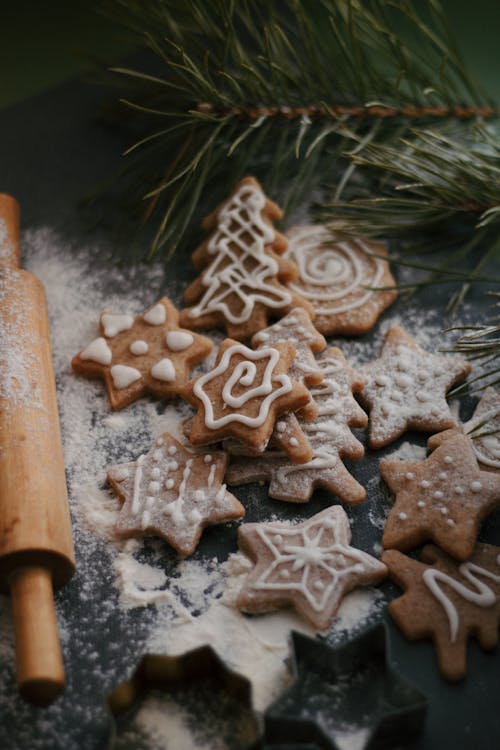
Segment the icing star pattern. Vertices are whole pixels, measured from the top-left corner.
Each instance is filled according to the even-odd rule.
[[[309,403],[309,390],[303,385],[287,376],[295,355],[295,348],[289,342],[254,351],[231,339],[226,339],[220,347],[214,368],[189,384],[183,396],[198,410],[190,425],[189,439],[195,445],[208,444],[232,437],[259,451],[264,450],[272,433],[276,420],[281,414],[299,409]]]
[[[189,555],[195,550],[204,527],[241,518],[244,514],[244,508],[222,483],[227,459],[226,454],[220,451],[208,453],[193,453],[185,448],[169,434],[165,433],[155,442],[150,451],[135,462],[116,465],[108,469],[108,480],[123,502],[116,528],[118,534],[125,537],[153,534],[163,538],[182,555]]]
[[[406,331],[399,327],[393,327],[387,333],[380,358],[359,369],[368,382],[360,394],[363,404],[370,409],[369,446],[375,449],[388,445],[410,429],[427,432],[436,432],[453,427],[455,423],[446,400],[447,391],[466,377],[472,368],[468,362],[455,358],[435,355],[424,351]]]
[[[355,587],[380,582],[385,576],[387,571],[384,565],[366,553],[349,545],[351,538],[349,522],[345,511],[339,506],[334,506],[317,514],[303,523],[292,525],[286,523],[246,524],[239,528],[239,545],[242,551],[255,561],[255,567],[246,578],[237,600],[237,606],[244,611],[252,613],[267,612],[290,604],[319,631],[326,631],[332,623],[344,595]]]
[[[482,520],[500,504],[500,478],[497,474],[480,470],[468,438],[457,431],[423,461],[403,461],[387,458],[381,460],[380,465],[381,474],[396,498],[387,520],[382,541],[384,548],[394,548],[404,551],[411,549],[427,541],[433,541],[449,554],[460,560],[465,560],[471,555]]]
[[[204,220],[203,227],[212,234],[193,254],[194,265],[203,272],[185,291],[184,298],[189,307],[181,311],[181,324],[191,328],[224,327],[229,337],[244,340],[266,327],[269,313],[278,318],[297,306],[305,308],[314,317],[313,306],[281,284],[297,276],[296,265],[280,257],[287,247],[286,238],[274,229],[273,222],[282,217],[282,212],[276,204],[268,200],[255,178],[247,177],[238,184],[229,199]]]
[[[178,328],[178,311],[168,298],[164,297],[136,319],[129,315],[102,313],[100,317],[100,336],[73,358],[72,365],[75,372],[90,377],[104,380],[111,405],[114,409],[121,409],[144,395],[149,394],[157,398],[172,398],[182,394],[192,367],[204,360],[214,345],[209,338]]]
[[[389,569],[391,578],[406,592],[389,604],[389,612],[408,640],[432,639],[436,648],[439,668],[444,677],[453,681],[465,678],[467,639],[474,634],[483,650],[492,650],[497,643],[500,618],[500,548],[492,545],[478,544],[470,560],[460,564],[432,544],[424,548],[421,562],[412,559],[395,550],[384,551],[382,559]]]
[[[312,446],[314,454],[309,462],[294,466],[284,455],[268,452],[258,459],[242,458],[232,459],[226,477],[229,484],[237,485],[255,481],[270,480],[269,495],[276,499],[295,502],[305,502],[310,499],[315,487],[321,487],[337,495],[347,503],[360,503],[366,498],[366,491],[347,470],[342,462],[341,458],[358,459],[364,455],[364,448],[351,432],[350,427],[364,427],[367,423],[367,416],[353,397],[353,392],[359,392],[365,381],[348,363],[339,349],[331,348],[319,356],[316,362],[324,377],[323,383],[311,388],[311,393],[318,408],[318,418],[312,422],[308,423],[294,415],[287,419],[297,421]],[[274,435],[280,428],[280,419],[275,428]]]
[[[383,624],[378,624],[339,646],[331,646],[318,639],[313,639],[297,632],[292,632],[294,682],[267,710],[264,719],[264,733],[265,747],[315,747],[333,750],[347,746],[341,741],[348,734],[355,734],[356,750],[379,747],[406,747],[410,737],[421,729],[427,708],[426,697],[394,669],[389,661],[387,632]]]

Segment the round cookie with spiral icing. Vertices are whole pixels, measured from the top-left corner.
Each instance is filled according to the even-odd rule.
[[[104,380],[111,405],[114,409],[121,409],[144,395],[149,394],[157,398],[173,398],[182,394],[192,368],[207,357],[213,346],[212,341],[206,337],[178,327],[178,312],[168,298],[164,297],[139,316],[104,312],[100,315],[99,336],[72,359],[72,368],[77,374]]]
[[[292,227],[287,233],[288,247],[285,257],[297,264],[299,274],[298,279],[287,282],[288,288],[312,304],[316,313],[315,328],[325,335],[362,335],[372,328],[382,312],[397,298],[397,292],[387,259],[387,249],[384,245],[363,239],[344,238],[337,232],[322,225]]]

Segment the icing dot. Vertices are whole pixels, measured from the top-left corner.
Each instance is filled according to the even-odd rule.
[[[407,519],[408,517],[406,513],[402,512],[398,515],[399,519],[403,521]]]
[[[440,511],[442,515],[447,515],[448,513],[448,509],[446,507],[442,507],[441,506]]]
[[[156,467],[151,470],[151,477],[154,479],[159,479],[161,473],[159,468],[157,467]]]
[[[168,447],[168,454],[172,456],[176,454],[177,453],[177,449],[176,446],[172,445]]]
[[[147,509],[150,510],[154,506],[156,502],[156,498],[155,498],[151,496],[147,496],[146,498],[146,502],[145,504]]]
[[[158,437],[157,444],[158,446],[162,446],[164,444],[164,440],[161,436],[159,439]]]
[[[473,481],[470,485],[470,489],[475,493],[479,492],[482,488],[482,486],[481,482],[477,481]]]
[[[405,476],[406,476],[406,479],[411,480],[415,479],[414,478],[414,473],[411,472],[407,472]]]
[[[172,362],[169,358],[163,358],[152,367],[150,371],[151,375],[156,379],[167,382],[175,381],[176,375],[174,366]]]
[[[439,491],[437,491],[433,493],[433,497],[436,499],[440,499],[443,498],[443,492]]]
[[[283,538],[280,534],[276,534],[278,535],[275,535],[273,540],[275,544],[280,544],[283,542]]]
[[[179,467],[178,462],[176,461],[171,461],[169,467],[171,470],[176,471]]]
[[[320,580],[318,580],[314,582],[314,587],[318,590],[324,590],[325,586],[323,582]]]
[[[262,332],[264,331],[257,333],[256,337],[255,335],[255,340],[258,341],[266,341],[268,340],[270,335],[268,332]]]
[[[395,382],[399,387],[403,388],[407,388],[414,384],[413,383],[413,378],[406,374],[397,374],[395,377]]]
[[[129,348],[131,353],[136,356],[143,355],[147,353],[149,348],[147,342],[143,340],[136,340],[131,343]]]
[[[165,485],[167,489],[171,489],[173,488],[175,483],[173,479],[172,480],[171,478],[166,480]]]
[[[450,526],[454,526],[455,524],[455,522],[451,519],[447,519],[446,523]]]
[[[462,495],[464,492],[463,488],[459,486],[457,486],[454,488],[454,492],[457,494]]]
[[[440,480],[445,480],[447,477],[448,476],[446,472],[440,472],[438,476]]]
[[[426,505],[426,503],[425,502],[420,500],[420,501],[417,502],[417,506],[420,508],[424,508]]]
[[[204,462],[206,463],[210,463],[212,460],[212,455],[210,454],[206,454],[204,457]]]
[[[453,458],[452,456],[448,455],[447,454],[444,458],[444,462],[447,464],[452,464],[454,459]]]
[[[109,365],[112,360],[112,353],[106,341],[103,337],[99,337],[90,343],[80,354],[80,359],[93,361],[103,365]]]
[[[291,445],[294,447],[298,446],[299,444],[298,440],[294,437],[291,437],[289,443],[290,441],[290,445]]]
[[[118,389],[126,388],[134,382],[142,377],[140,372],[135,368],[122,365],[114,365],[110,370],[114,385]]]
[[[184,350],[188,348],[193,344],[194,340],[193,335],[187,332],[183,331],[169,331],[166,335],[166,343],[169,349],[175,352]]]
[[[431,483],[427,480],[422,480],[420,483],[420,487],[424,488],[425,489],[430,487]]]
[[[148,486],[148,491],[152,494],[156,494],[159,492],[160,488],[160,483],[156,481],[151,481]]]
[[[429,399],[429,395],[427,392],[423,391],[418,391],[415,395],[417,400],[423,402],[427,401]]]
[[[282,421],[276,423],[276,430],[279,432],[284,432],[286,429],[286,423]]]
[[[162,303],[158,303],[155,305],[143,315],[143,320],[152,325],[160,325],[164,323],[166,319],[166,312],[165,308]]]
[[[160,450],[155,450],[153,454],[153,459],[157,461],[160,461],[163,457],[163,452]]]
[[[287,579],[291,578],[290,577],[290,571],[287,569],[281,569],[280,574],[281,577]]]

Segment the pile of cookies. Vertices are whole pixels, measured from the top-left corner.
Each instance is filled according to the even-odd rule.
[[[432,434],[429,457],[422,461],[381,460],[379,471],[396,498],[384,529],[382,561],[352,546],[349,520],[341,505],[335,504],[298,524],[280,522],[240,525],[239,546],[255,563],[240,592],[238,603],[243,612],[257,613],[292,604],[319,632],[330,628],[344,594],[357,586],[377,583],[389,575],[407,591],[388,608],[408,638],[432,637],[436,643],[442,674],[454,680],[464,675],[467,634],[477,634],[483,647],[490,648],[496,642],[500,603],[500,548],[475,543],[481,522],[500,503],[500,445],[493,431],[472,441],[469,428],[455,424],[445,394],[469,375],[469,362],[424,351],[404,329],[395,326],[387,332],[380,357],[355,371],[338,348],[328,347],[325,334],[359,335],[368,331],[396,296],[384,246],[346,238],[320,226],[298,227],[283,236],[273,226],[282,214],[253,178],[245,178],[203,224],[209,237],[192,255],[199,275],[185,292],[186,308],[179,311],[164,297],[138,317],[105,312],[100,317],[100,335],[72,359],[75,373],[104,380],[112,408],[121,409],[146,393],[160,399],[179,397],[191,403],[195,413],[184,425],[185,440],[181,443],[165,432],[137,461],[109,467],[107,478],[123,503],[116,531],[122,536],[160,535],[181,555],[193,554],[205,526],[242,518],[245,508],[225,486],[266,481],[270,498],[304,504],[320,486],[345,503],[363,503],[367,492],[347,469],[342,459],[361,460],[365,449],[351,429],[368,427],[368,446],[379,450],[412,429]],[[213,341],[195,330],[220,327],[227,332],[211,369],[190,380],[191,369],[205,360],[213,348]],[[472,421],[473,429],[500,414],[500,399],[493,390]],[[430,540],[437,545],[425,548],[419,561],[404,554]]]

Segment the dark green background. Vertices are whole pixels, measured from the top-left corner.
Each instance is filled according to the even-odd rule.
[[[1,0],[0,8],[0,108],[22,100],[90,69],[96,62],[111,63],[131,52],[136,41],[122,29],[94,10],[94,3],[81,0],[19,0],[9,3]],[[498,59],[500,28],[500,1],[492,0],[442,0],[448,12],[451,26],[456,35],[466,60],[473,73],[496,99],[500,100],[500,66]]]

